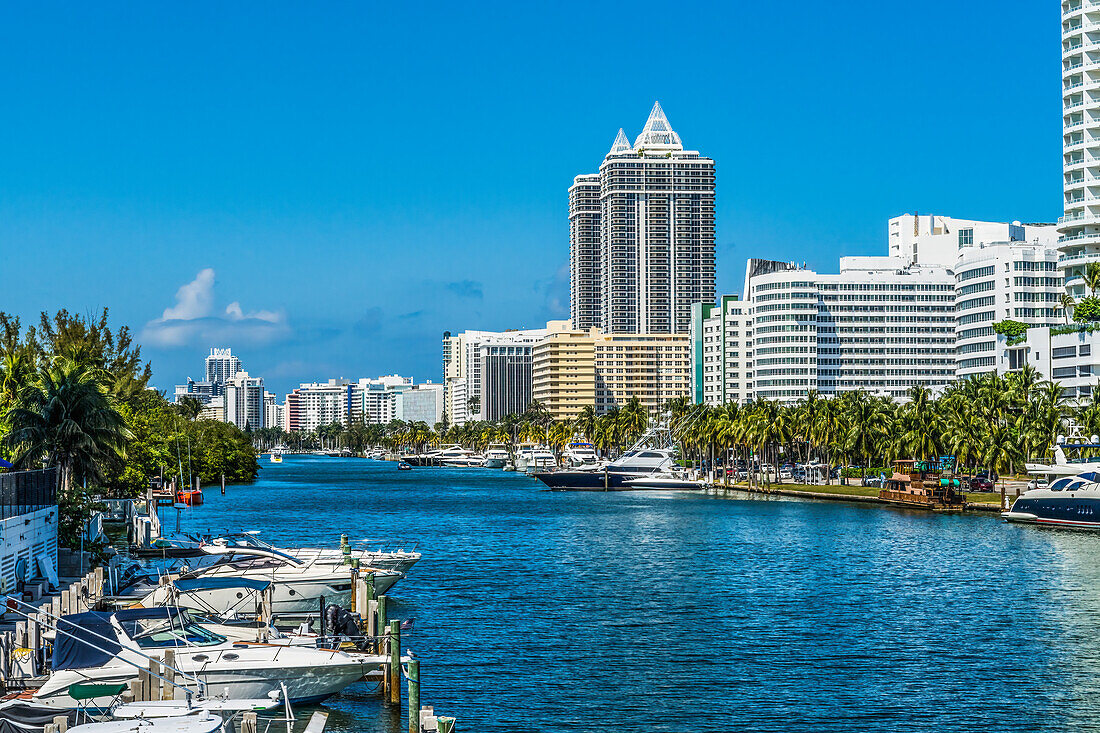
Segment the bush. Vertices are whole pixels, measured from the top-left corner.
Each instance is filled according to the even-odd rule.
[[[1008,346],[1013,346],[1023,342],[1026,337],[1026,332],[1029,327],[1028,324],[1012,320],[1007,319],[993,324],[993,329],[994,333],[1006,336],[1006,341]]]
[[[1100,299],[1091,296],[1081,299],[1074,308],[1074,320],[1080,323],[1100,321]]]

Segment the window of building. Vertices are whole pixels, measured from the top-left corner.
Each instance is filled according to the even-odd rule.
[[[960,246],[971,245],[973,244],[973,228],[964,228],[959,230],[958,235],[958,241]]]

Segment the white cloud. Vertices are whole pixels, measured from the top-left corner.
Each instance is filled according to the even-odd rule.
[[[209,267],[199,272],[193,281],[180,287],[176,294],[176,304],[164,310],[162,317],[147,322],[142,333],[142,341],[160,347],[206,346],[221,344],[234,346],[264,344],[286,338],[291,333],[284,313],[279,311],[261,310],[245,312],[238,301],[229,302],[221,316],[215,316],[215,271]]]
[[[194,280],[180,287],[176,294],[176,304],[163,312],[162,320],[189,320],[209,316],[212,309],[215,272],[212,268],[205,268],[198,273]]]

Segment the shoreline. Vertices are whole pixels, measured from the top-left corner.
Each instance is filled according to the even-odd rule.
[[[786,488],[781,484],[768,488],[751,487],[745,484],[734,484],[726,485],[718,483],[708,485],[709,490],[718,491],[734,490],[750,494],[777,495],[821,501],[843,501],[857,503],[864,503],[931,511],[917,507],[908,507],[884,500],[875,495],[824,491],[817,490],[823,488],[834,488],[827,486],[823,487],[808,485],[806,489]],[[968,501],[963,511],[999,515],[1001,510],[999,502]],[[1000,494],[991,494],[999,498]]]

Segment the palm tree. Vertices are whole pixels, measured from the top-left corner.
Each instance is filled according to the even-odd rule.
[[[196,397],[189,395],[180,396],[176,403],[176,407],[180,414],[187,419],[192,421],[198,418],[204,407],[201,401]]]
[[[990,470],[998,473],[1001,477],[1001,503],[1002,509],[1007,509],[1004,479],[1006,473],[1013,472],[1021,460],[1020,452],[1016,436],[1013,429],[1006,425],[996,425],[990,433],[988,445],[983,460]]]
[[[574,429],[582,435],[587,440],[591,442],[593,440],[597,418],[594,405],[585,405],[578,416],[574,420]]]
[[[74,483],[103,480],[106,463],[125,458],[125,445],[130,435],[124,419],[112,403],[94,370],[64,358],[56,358],[39,368],[33,381],[21,390],[14,406],[5,414],[11,430],[4,440],[12,448],[16,466],[23,468],[44,464],[59,466],[63,495],[70,496]]]
[[[1075,301],[1071,294],[1067,293],[1063,293],[1057,306],[1055,306],[1063,311],[1066,319],[1066,323],[1069,324],[1072,314],[1072,310],[1075,305]]]
[[[1088,262],[1085,266],[1083,277],[1086,287],[1088,287],[1092,296],[1095,297],[1098,289],[1100,289],[1100,262]]]

